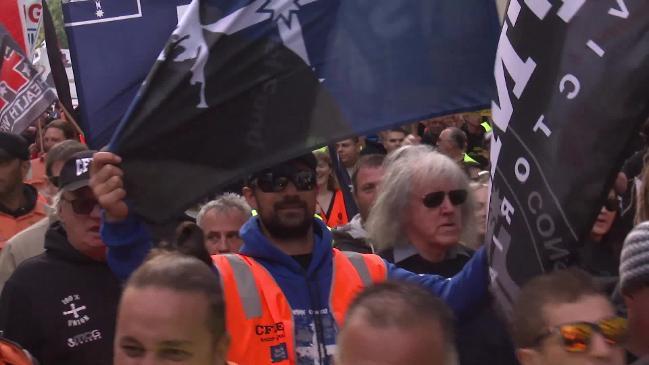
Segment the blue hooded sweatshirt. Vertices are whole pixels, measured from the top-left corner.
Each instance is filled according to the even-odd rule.
[[[293,311],[295,333],[297,365],[332,365],[338,328],[329,307],[329,300],[333,268],[332,235],[320,219],[314,219],[314,247],[309,265],[306,270],[295,259],[281,251],[270,242],[261,229],[258,217],[253,217],[239,230],[244,243],[239,254],[251,257],[264,266],[271,274],[284,293]],[[469,311],[479,305],[487,292],[488,282],[488,273],[486,255],[484,249],[479,249],[462,271],[452,278],[445,278],[435,275],[420,275],[401,269],[385,261],[389,280],[403,280],[420,284],[445,301],[453,310],[459,320]],[[101,230],[102,238],[109,248],[109,264],[114,271],[124,279],[138,266],[151,245],[150,239],[146,231],[134,217],[129,217],[126,221],[118,223],[104,223]],[[115,254],[110,253],[113,248],[118,249]]]

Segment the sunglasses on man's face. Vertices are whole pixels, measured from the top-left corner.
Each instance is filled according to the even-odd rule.
[[[289,182],[292,182],[298,191],[310,191],[314,189],[316,185],[316,176],[314,171],[310,170],[305,170],[301,171],[297,170],[290,173],[273,171],[263,173],[252,181],[262,191],[267,193],[274,192],[281,192],[285,190]]]
[[[452,190],[448,192],[442,191],[432,192],[427,194],[423,197],[422,201],[425,207],[430,208],[435,208],[439,206],[443,203],[445,196],[448,194],[450,202],[455,206],[459,205],[465,202],[467,197],[467,191],[463,189],[457,190]]]
[[[612,212],[618,211],[619,207],[619,200],[616,198],[609,198],[605,201],[604,206],[604,208],[609,211]]]
[[[61,198],[70,204],[74,213],[81,215],[89,215],[98,204],[97,200],[93,198],[83,198],[67,199]]]
[[[587,322],[577,322],[561,325],[550,329],[537,339],[537,343],[554,334],[558,334],[561,338],[563,347],[565,351],[573,353],[582,353],[588,351],[594,334],[599,332],[610,346],[617,346],[622,344],[627,338],[627,323],[626,319],[619,317],[612,317],[595,323]]]

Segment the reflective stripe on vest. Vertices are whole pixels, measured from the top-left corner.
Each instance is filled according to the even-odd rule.
[[[232,269],[234,278],[242,303],[245,314],[248,319],[261,316],[262,315],[261,302],[253,274],[249,267],[240,256],[236,255],[223,255],[228,261]]]
[[[228,332],[233,339],[228,355],[228,360],[236,362],[241,365],[295,365],[295,339],[293,325],[293,313],[289,303],[281,289],[272,276],[259,262],[247,256],[230,254],[211,256],[220,273],[226,304],[226,324]],[[343,252],[333,249],[333,275],[330,293],[329,307],[338,326],[342,325],[347,308],[356,295],[367,285],[385,280],[387,276],[387,269],[382,259],[375,255],[367,255],[351,252]]]
[[[485,122],[484,121],[481,125],[485,131],[485,133],[488,133],[492,131],[493,130],[490,124],[491,123]]]
[[[467,154],[465,153],[463,158],[463,162],[471,164],[478,164],[478,162]]]
[[[354,252],[346,251],[341,251],[350,261],[356,270],[362,282],[365,287],[371,285],[373,281],[368,269],[367,265],[364,260],[362,254]]]

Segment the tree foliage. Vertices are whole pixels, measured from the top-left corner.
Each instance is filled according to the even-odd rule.
[[[48,6],[50,10],[59,43],[60,49],[69,48],[68,43],[67,36],[65,32],[64,21],[61,4],[61,0],[47,0]],[[41,18],[41,23],[37,40],[37,45],[41,44],[44,40],[44,30],[43,23]]]

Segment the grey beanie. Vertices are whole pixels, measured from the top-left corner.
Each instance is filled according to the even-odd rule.
[[[627,236],[625,240],[620,259],[620,286],[623,291],[635,283],[649,283],[649,220],[636,225]]]

